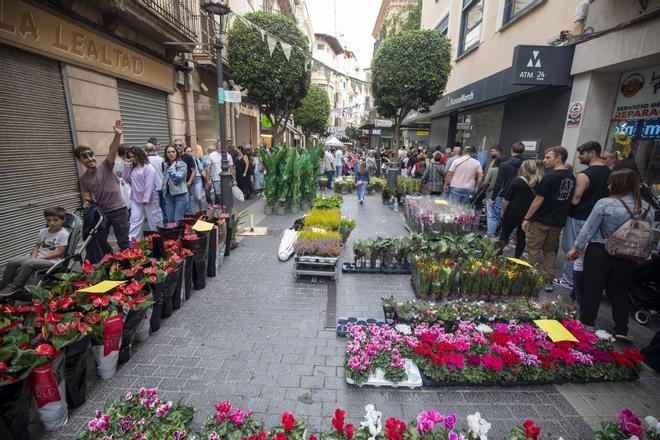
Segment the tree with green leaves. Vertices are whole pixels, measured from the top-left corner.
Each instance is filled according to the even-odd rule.
[[[435,30],[417,30],[413,31],[405,31],[387,39],[379,48],[372,62],[372,81],[371,85],[377,111],[382,117],[395,119],[394,141],[397,149],[399,145],[399,134],[401,122],[410,110],[427,112],[432,104],[436,102],[444,91],[451,69],[451,48],[450,41]]]
[[[229,31],[228,40],[228,59],[235,83],[247,91],[247,100],[257,105],[273,126],[273,145],[279,140],[280,132],[284,130],[293,110],[300,106],[302,99],[307,95],[311,76],[306,66],[306,56],[309,52],[309,43],[306,37],[299,29],[294,21],[282,15],[259,11],[244,15],[245,19],[279,39],[292,46],[288,60],[281,45],[277,44],[271,56],[267,42],[268,37],[262,39],[262,34],[258,29],[247,25],[241,20],[236,20]]]
[[[330,101],[326,91],[320,86],[312,83],[306,97],[302,99],[300,106],[293,111],[293,115],[295,123],[300,125],[306,137],[309,138],[311,134],[318,134],[322,133],[327,129],[331,108]]]
[[[361,135],[362,134],[361,130],[354,126],[349,126],[344,129],[344,131],[345,137],[353,141],[357,141]]]

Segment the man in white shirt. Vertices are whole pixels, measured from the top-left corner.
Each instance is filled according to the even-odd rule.
[[[215,199],[216,203],[220,203],[221,185],[222,159],[221,142],[216,142],[216,151],[212,152],[208,155],[208,175],[212,176],[209,182],[209,187],[212,183],[215,193]],[[232,175],[232,180],[233,182],[234,170],[234,164],[232,156],[227,151],[227,159],[230,172]]]
[[[343,165],[343,161],[344,155],[341,147],[339,147],[335,152],[334,156],[335,158],[335,165],[336,177],[341,177],[342,175]]]
[[[159,200],[159,205],[163,215],[165,215],[165,201],[162,192],[163,170],[164,159],[157,154],[158,146],[149,142],[145,144],[144,150],[147,154],[150,165],[154,168],[155,172],[154,185],[158,194]],[[166,224],[167,220],[163,217]]]

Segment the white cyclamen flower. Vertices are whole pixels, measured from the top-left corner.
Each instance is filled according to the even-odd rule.
[[[659,434],[660,434],[660,423],[655,417],[651,416],[647,416],[644,420],[649,426],[649,428]]]
[[[634,436],[632,436],[628,439],[626,440],[640,440],[638,436],[632,435]]]
[[[489,326],[487,324],[481,323],[476,328],[476,330],[482,333],[489,333],[493,332],[493,329]]]
[[[375,440],[378,435],[382,433],[382,425],[381,421],[382,417],[382,412],[375,410],[375,406],[373,404],[369,404],[365,406],[365,421],[360,423],[362,427],[367,427],[369,431],[370,435],[369,440]]]
[[[487,440],[487,433],[491,428],[491,424],[481,417],[479,412],[467,416],[468,427],[468,431],[480,440]]]
[[[396,331],[405,335],[411,335],[412,333],[411,327],[405,324],[397,324],[395,327]]]
[[[604,330],[597,330],[595,333],[596,336],[601,340],[605,340],[613,342],[615,341],[615,339],[611,334]]]

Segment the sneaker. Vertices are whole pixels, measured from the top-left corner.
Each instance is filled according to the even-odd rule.
[[[544,286],[544,290],[547,292],[552,292],[554,289],[554,287],[552,283],[545,283]]]
[[[624,344],[631,344],[633,343],[633,339],[627,335],[621,334],[615,334],[615,338],[617,341],[618,342]]]
[[[562,277],[561,278],[557,278],[553,279],[553,284],[557,286],[569,289],[571,289],[573,288],[573,284],[572,284],[567,281]]]
[[[12,295],[22,289],[17,287],[12,284],[8,284],[4,288],[0,290],[0,297],[7,297]]]
[[[363,200],[359,200],[359,202],[362,206],[363,202],[364,204]]]

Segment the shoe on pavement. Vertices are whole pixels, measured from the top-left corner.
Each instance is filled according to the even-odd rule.
[[[571,289],[573,288],[573,284],[572,284],[567,281],[562,277],[561,278],[557,278],[553,279],[553,284],[557,286],[569,289]]]
[[[363,200],[359,200],[359,202],[362,206],[363,202],[364,204]]]
[[[12,284],[7,284],[4,288],[0,290],[0,297],[6,297],[10,296],[15,293],[21,289],[17,287]]]
[[[554,289],[554,287],[552,283],[545,283],[544,286],[544,290],[547,292],[552,292]]]

